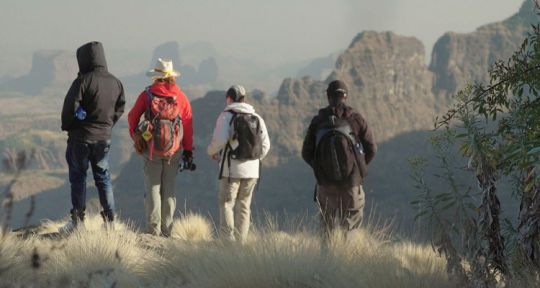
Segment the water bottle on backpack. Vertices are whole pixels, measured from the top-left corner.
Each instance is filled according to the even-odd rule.
[[[79,105],[75,112],[75,118],[82,121],[83,120],[86,118],[87,114],[85,110]]]

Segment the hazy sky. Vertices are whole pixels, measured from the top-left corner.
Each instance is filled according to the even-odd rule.
[[[347,47],[355,35],[364,30],[393,31],[399,34],[417,37],[425,43],[429,53],[434,42],[446,31],[469,32],[481,25],[504,19],[517,12],[523,0],[279,0],[268,1],[248,0],[161,0],[157,1],[139,0],[101,0],[85,1],[63,0],[0,0],[0,59],[0,77],[6,73],[6,69],[15,70],[30,63],[31,52],[40,49],[63,49],[74,50],[80,45],[91,40],[103,41],[106,49],[134,51],[147,54],[149,59],[153,48],[164,41],[176,40],[182,43],[202,41],[211,42],[222,54],[254,59],[271,65],[323,56]]]

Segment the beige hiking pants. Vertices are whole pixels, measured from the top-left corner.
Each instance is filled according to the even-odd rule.
[[[250,207],[253,193],[255,187],[258,179],[252,178],[222,178],[219,183],[219,199],[220,221],[220,237],[224,239],[233,241],[238,240],[244,243],[248,234],[250,223],[251,211]]]
[[[172,230],[173,218],[176,207],[175,184],[175,179],[181,153],[177,152],[170,160],[154,156],[151,160],[144,156],[144,162],[145,198],[146,231],[154,235],[162,235],[168,237]]]

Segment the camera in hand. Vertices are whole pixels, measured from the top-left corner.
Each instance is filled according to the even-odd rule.
[[[186,160],[182,160],[179,165],[178,168],[178,172],[182,172],[185,170],[190,171],[194,171],[196,170],[196,166],[191,159],[191,161]]]

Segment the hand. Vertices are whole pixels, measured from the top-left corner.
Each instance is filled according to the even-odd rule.
[[[185,170],[191,171],[195,171],[196,170],[196,166],[193,162],[193,155],[192,151],[186,150],[184,150],[183,153],[182,160],[179,165],[178,170],[178,172],[181,172]]]
[[[183,151],[183,155],[182,157],[183,161],[188,162],[193,162],[193,152],[189,150],[185,150]]]
[[[147,149],[147,143],[144,139],[140,133],[136,132],[133,137],[134,144],[134,148],[136,152],[136,153],[141,154]]]
[[[220,156],[219,154],[215,154],[211,156],[211,159],[217,162],[221,161],[220,160]]]

